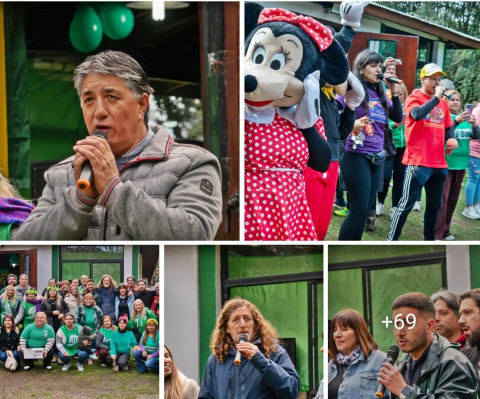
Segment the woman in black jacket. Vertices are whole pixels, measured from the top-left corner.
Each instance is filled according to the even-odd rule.
[[[55,287],[47,287],[45,299],[41,306],[41,311],[45,312],[47,319],[47,323],[54,329],[55,335],[58,330],[64,323],[64,315],[69,312],[68,306],[64,300],[61,295],[58,294],[58,289]],[[58,360],[57,353],[58,350],[55,345],[55,353],[53,358],[53,362],[56,362]]]
[[[0,361],[6,361],[8,356],[13,355],[17,361],[20,366],[20,358],[18,353],[19,349],[19,342],[20,336],[19,329],[15,326],[14,321],[14,316],[6,314],[3,319],[3,322],[0,333]]]

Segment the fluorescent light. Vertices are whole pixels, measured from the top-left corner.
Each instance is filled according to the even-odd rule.
[[[156,0],[152,2],[153,7],[152,8],[152,16],[153,20],[157,21],[166,19],[165,18],[165,1],[161,0]]]

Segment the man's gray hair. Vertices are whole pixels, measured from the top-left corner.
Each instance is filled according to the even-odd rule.
[[[107,51],[92,55],[87,57],[84,62],[75,69],[73,80],[79,98],[81,98],[82,85],[85,78],[88,74],[92,74],[114,75],[125,80],[125,85],[133,94],[135,98],[140,99],[145,92],[147,95],[153,94],[154,90],[149,84],[147,75],[137,61],[127,54],[119,51]],[[148,107],[144,119],[146,125],[148,122]]]
[[[438,291],[431,296],[432,301],[435,303],[437,300],[442,299],[444,300],[448,308],[453,311],[456,317],[459,318],[459,311],[460,305],[459,296],[455,293],[451,291],[444,289],[440,289],[442,290]]]

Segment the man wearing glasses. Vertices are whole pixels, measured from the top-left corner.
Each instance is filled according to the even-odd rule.
[[[403,192],[397,209],[392,217],[392,222],[388,240],[398,240],[405,222],[413,206],[423,187],[425,187],[426,197],[426,207],[424,217],[424,229],[423,236],[424,240],[435,240],[435,228],[438,212],[441,206],[443,188],[448,171],[448,167],[445,158],[445,145],[447,141],[447,151],[451,151],[458,147],[458,143],[455,139],[453,123],[447,103],[443,98],[444,88],[441,82],[441,77],[446,75],[438,65],[432,63],[424,66],[420,73],[422,86],[420,90],[411,94],[405,102],[406,121],[405,125],[406,149],[402,162],[407,165],[404,179]]]

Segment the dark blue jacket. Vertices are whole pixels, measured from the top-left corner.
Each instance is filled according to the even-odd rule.
[[[212,354],[206,364],[202,383],[198,399],[296,399],[299,393],[299,377],[287,353],[281,346],[277,345],[276,353],[271,351],[269,360],[260,350],[249,361],[246,357],[242,357],[242,363],[238,366],[234,365],[235,351],[232,348],[222,363],[218,362],[216,357]],[[257,340],[253,343],[258,345],[261,340]]]

